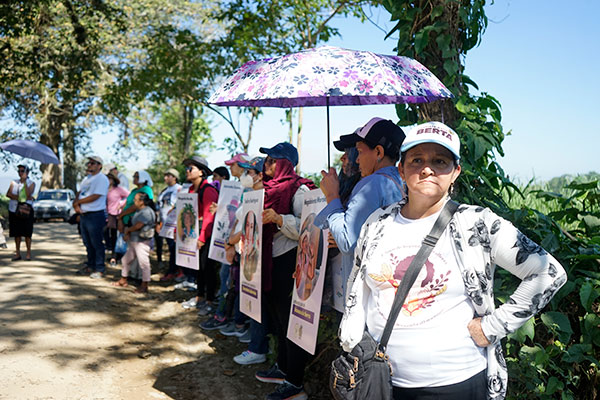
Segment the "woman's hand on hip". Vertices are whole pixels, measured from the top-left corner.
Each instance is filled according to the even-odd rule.
[[[481,317],[477,317],[479,318],[475,318],[468,323],[467,327],[472,338],[475,343],[478,347],[486,347],[491,344],[483,332],[481,325]]]

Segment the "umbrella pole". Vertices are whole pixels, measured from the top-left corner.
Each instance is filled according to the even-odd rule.
[[[329,96],[327,96],[326,99],[326,103],[327,123],[327,161],[328,159],[327,168],[327,172],[329,172],[330,166],[331,168],[330,155],[330,127],[329,106]]]

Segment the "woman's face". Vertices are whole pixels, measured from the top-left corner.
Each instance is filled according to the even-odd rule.
[[[213,172],[213,181],[217,181],[221,184],[224,179],[224,177],[218,174]]]
[[[188,212],[186,212],[185,214],[184,212],[183,223],[184,221],[184,226],[189,229],[192,227],[193,223],[192,214]]]
[[[245,234],[246,240],[249,244],[253,241],[254,223],[254,218],[253,220],[252,216],[248,215]]]
[[[27,178],[28,174],[27,169],[23,167],[19,167],[18,170],[18,174],[20,178]]]
[[[381,154],[380,146],[376,147],[375,149],[371,149],[368,145],[363,142],[357,142],[356,146],[358,153],[357,161],[362,177],[368,176],[374,173],[376,169],[378,163],[378,159],[383,158],[383,154]]]
[[[144,203],[141,199],[140,193],[139,193],[134,196],[134,204],[138,210],[144,207]]]
[[[275,176],[277,160],[268,156],[267,156],[264,162],[264,173],[271,178]]]
[[[344,152],[344,153],[340,159],[340,160],[342,164],[342,171],[345,175],[349,175],[349,164],[350,166],[349,158],[347,152]]]
[[[456,180],[460,173],[461,169],[460,165],[454,166],[454,158],[451,152],[443,146],[433,143],[425,143],[415,146],[407,151],[405,157],[404,162],[399,164],[399,172],[402,178],[406,182],[409,192],[409,198],[420,197],[439,199],[447,194],[451,184]]]
[[[243,174],[244,170],[237,162],[234,162],[230,167],[232,177],[233,176],[238,178]]]
[[[139,175],[136,171],[133,176],[133,184],[137,186],[138,186],[138,188],[143,186],[144,185],[139,182]]]
[[[202,172],[197,166],[192,164],[188,164],[186,167],[186,179],[188,182],[192,182],[202,176]]]

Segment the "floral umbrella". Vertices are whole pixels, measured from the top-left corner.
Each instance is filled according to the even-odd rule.
[[[375,54],[371,52],[345,49],[329,46],[323,46],[277,57],[248,62],[239,68],[211,97],[207,102],[221,106],[270,107],[280,107],[284,108],[318,106],[415,103],[430,102],[454,96],[430,71],[417,61],[407,57]],[[327,109],[328,144],[329,142],[329,110]]]

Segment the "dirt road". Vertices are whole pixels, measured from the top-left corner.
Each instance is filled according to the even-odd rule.
[[[107,279],[96,280],[74,274],[85,258],[85,250],[75,228],[65,223],[51,222],[35,224],[33,242],[33,260],[11,262],[15,243],[8,239],[9,249],[0,250],[0,399],[260,399],[273,390],[273,386],[256,381],[253,376],[257,368],[267,368],[267,364],[256,366],[238,366],[231,358],[247,348],[235,338],[228,338],[216,333],[205,333],[198,326],[199,320],[195,312],[183,310],[179,303],[191,295],[186,292],[172,290],[172,286],[157,282],[158,274],[153,270],[150,295],[135,295],[132,288],[113,288],[108,283],[119,275],[119,269],[108,269]]]

